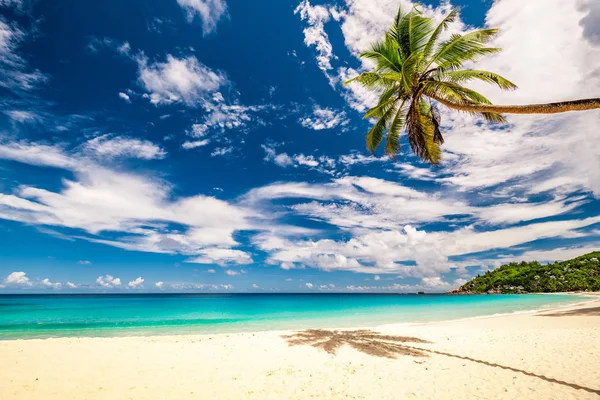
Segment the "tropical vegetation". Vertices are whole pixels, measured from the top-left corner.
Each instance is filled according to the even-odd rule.
[[[357,82],[366,88],[377,92],[380,97],[377,105],[367,111],[364,118],[377,120],[366,136],[367,149],[373,153],[386,137],[385,153],[393,158],[399,151],[401,132],[405,129],[409,145],[416,156],[432,164],[438,164],[441,159],[440,147],[444,142],[440,128],[441,124],[439,109],[440,105],[479,116],[492,123],[504,123],[503,113],[529,114],[538,112],[543,114],[600,108],[600,98],[555,103],[511,106],[507,105],[494,105],[483,95],[463,85],[473,81],[481,81],[495,85],[504,90],[515,90],[517,86],[504,77],[492,72],[465,68],[481,57],[500,52],[500,48],[485,46],[498,33],[498,29],[482,29],[463,34],[452,34],[448,40],[441,40],[445,32],[458,16],[458,9],[454,9],[436,26],[432,18],[424,17],[416,7],[405,14],[401,8],[382,40],[375,43],[359,56],[374,62],[375,71],[365,72],[345,83]]]
[[[581,291],[600,291],[600,250],[570,260],[543,265],[537,261],[531,262],[510,263],[502,266],[497,269],[478,276],[452,292],[457,293],[527,293]]]

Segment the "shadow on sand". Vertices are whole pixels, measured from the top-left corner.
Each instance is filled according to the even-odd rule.
[[[541,314],[538,316],[545,317],[551,317],[574,316],[600,316],[600,307],[594,307],[590,308],[583,308],[571,310],[552,312],[554,313]]]
[[[282,337],[287,340],[289,345],[310,345],[314,347],[325,351],[330,354],[335,354],[338,349],[344,345],[348,345],[356,350],[372,356],[391,358],[395,358],[399,355],[421,357],[425,357],[428,355],[422,350],[406,346],[402,343],[431,343],[420,338],[385,335],[369,330],[341,331],[313,329]]]
[[[524,370],[473,358],[430,349],[414,347],[406,343],[416,343],[427,344],[432,342],[413,337],[385,335],[369,330],[342,331],[313,329],[282,336],[291,346],[302,345],[309,345],[334,355],[340,347],[347,345],[359,351],[372,356],[391,358],[395,358],[400,355],[405,356],[426,357],[430,354],[435,354],[465,360],[490,367],[504,369],[540,379],[549,382],[600,395],[600,390],[587,387],[559,380]]]

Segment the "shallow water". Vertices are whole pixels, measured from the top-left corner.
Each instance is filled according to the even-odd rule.
[[[423,295],[355,294],[232,294],[228,295],[186,294],[144,294],[140,295],[0,295],[0,339],[82,336],[118,336],[215,333],[299,329],[317,327],[321,328],[373,326],[392,323],[429,322],[532,310],[582,301],[583,296],[563,295]]]

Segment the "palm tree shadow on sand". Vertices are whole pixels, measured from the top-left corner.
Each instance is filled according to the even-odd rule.
[[[431,342],[417,338],[411,337],[385,335],[369,330],[364,330],[344,331],[312,329],[293,334],[281,336],[287,340],[289,345],[308,345],[325,351],[330,354],[335,354],[342,346],[347,345],[356,350],[372,356],[391,358],[395,358],[400,355],[406,356],[423,357],[429,356],[423,350],[410,347],[404,343],[418,343],[422,344]]]
[[[487,361],[431,349],[421,348],[412,346],[406,343],[429,344],[433,343],[428,341],[414,337],[385,335],[369,330],[360,330],[346,331],[311,329],[288,335],[283,335],[282,338],[286,339],[290,346],[309,345],[333,355],[343,346],[347,345],[356,350],[372,356],[391,358],[396,358],[400,355],[418,357],[428,357],[430,353],[464,360],[491,367],[519,373],[549,382],[600,395],[600,389],[591,388],[545,376],[524,370]]]

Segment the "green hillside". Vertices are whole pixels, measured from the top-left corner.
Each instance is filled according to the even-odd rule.
[[[512,263],[504,265],[493,271],[488,271],[483,275],[479,275],[459,288],[449,293],[537,293],[577,291],[600,291],[600,250],[570,260],[548,264],[541,264],[537,261],[529,262]]]

